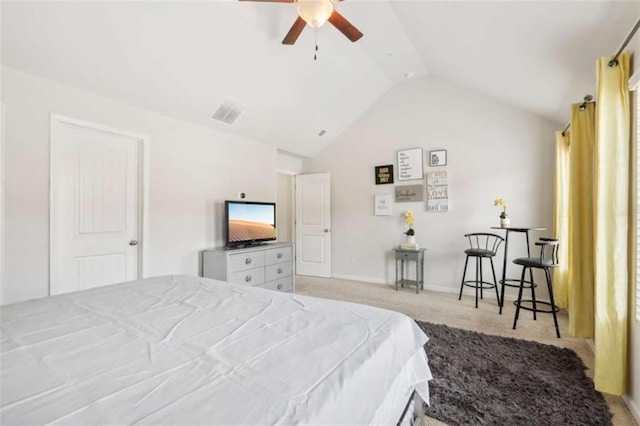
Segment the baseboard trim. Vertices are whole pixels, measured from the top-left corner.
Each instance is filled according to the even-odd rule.
[[[635,419],[638,424],[640,424],[640,409],[629,396],[630,395],[623,395],[623,398],[630,412]]]
[[[444,293],[456,294],[459,293],[459,289],[448,287],[439,286],[431,285],[425,285],[423,289],[427,290]]]
[[[377,278],[359,276],[355,276],[340,274],[333,274],[331,278],[342,279],[351,281],[355,281],[371,283],[383,285],[390,284],[386,280]]]
[[[383,279],[367,277],[346,275],[344,274],[333,274],[332,278],[371,283],[382,285],[395,285],[394,281],[388,281]],[[424,290],[434,291],[438,292],[455,294],[458,293],[459,289],[449,287],[430,285],[425,285]]]

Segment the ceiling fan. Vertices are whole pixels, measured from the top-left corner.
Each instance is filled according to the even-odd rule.
[[[354,42],[360,39],[364,35],[360,31],[334,9],[333,3],[343,0],[239,0],[243,1],[267,2],[284,3],[297,3],[297,11],[299,15],[283,40],[282,44],[289,45],[293,45],[296,41],[304,28],[308,25],[314,28],[318,28],[328,21],[341,32],[350,40]]]

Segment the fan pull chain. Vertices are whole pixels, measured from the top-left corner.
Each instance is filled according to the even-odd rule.
[[[315,35],[315,44],[314,61],[318,60],[317,59],[318,46],[317,37],[317,30],[316,28],[314,33]]]

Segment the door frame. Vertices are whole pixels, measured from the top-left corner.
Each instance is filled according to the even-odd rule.
[[[50,117],[50,218],[49,223],[50,229],[49,266],[49,295],[51,295],[51,289],[54,282],[57,278],[58,240],[58,214],[56,206],[57,199],[56,188],[57,183],[56,178],[58,170],[56,162],[59,155],[59,147],[62,142],[59,135],[59,130],[61,126],[73,127],[94,132],[122,136],[138,140],[138,243],[137,248],[138,252],[137,279],[141,279],[147,276],[148,255],[147,244],[149,237],[149,231],[148,227],[149,221],[149,162],[150,140],[149,136],[95,123],[57,114],[51,112]]]

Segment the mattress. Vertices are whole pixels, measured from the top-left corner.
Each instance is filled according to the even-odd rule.
[[[198,277],[163,276],[4,306],[0,311],[0,421],[3,425],[56,423],[65,424],[383,424],[399,417],[413,388],[428,402],[428,381],[431,376],[423,346],[428,339],[413,320],[402,314],[363,305],[281,293]]]

